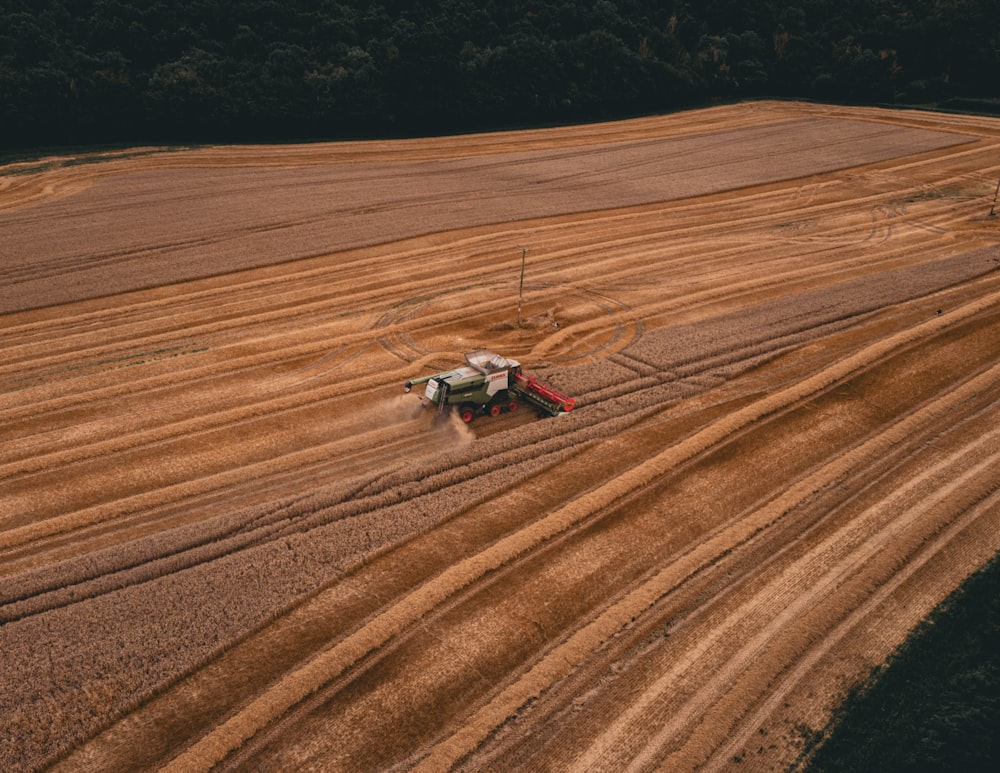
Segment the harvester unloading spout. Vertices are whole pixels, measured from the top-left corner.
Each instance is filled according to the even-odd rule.
[[[518,409],[520,402],[532,405],[541,415],[556,416],[570,412],[575,405],[572,399],[534,377],[523,374],[519,363],[487,350],[479,350],[465,354],[466,366],[404,382],[404,390],[409,393],[414,385],[427,384],[422,401],[425,407],[435,408],[440,415],[456,405],[463,421],[468,422],[478,415],[488,414],[494,416]]]

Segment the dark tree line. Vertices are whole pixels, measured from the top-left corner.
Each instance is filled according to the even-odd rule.
[[[511,0],[340,0],[152,0],[0,0],[0,132],[6,149],[56,143],[320,138],[403,135],[590,120],[669,110],[719,98],[770,96],[875,103],[939,103],[946,99],[996,97],[1000,63],[1000,4],[993,0]]]

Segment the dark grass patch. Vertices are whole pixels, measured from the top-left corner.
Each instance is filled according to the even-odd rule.
[[[874,670],[867,682],[851,693],[827,729],[824,740],[805,769],[810,773],[860,771],[998,771],[998,739],[1000,735],[1000,554],[952,594],[923,622],[883,667]]]

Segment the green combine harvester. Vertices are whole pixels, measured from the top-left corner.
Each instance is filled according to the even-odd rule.
[[[428,408],[435,408],[440,416],[455,405],[462,420],[467,423],[479,415],[498,416],[503,413],[514,411],[523,403],[531,406],[543,416],[558,416],[571,411],[575,401],[533,377],[523,374],[519,363],[486,350],[478,350],[465,354],[466,366],[408,381],[404,385],[405,392],[409,393],[414,385],[427,384],[421,403]]]

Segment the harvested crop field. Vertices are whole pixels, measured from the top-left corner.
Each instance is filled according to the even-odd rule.
[[[989,215],[1000,170],[1000,119],[763,101],[608,124],[447,138],[292,146],[147,149],[0,167],[0,733],[2,770],[672,770],[773,770],[799,762],[842,698],[940,601],[1000,548],[1000,216]],[[453,367],[479,345],[497,350],[577,400],[574,412],[542,420],[524,410],[494,418],[434,423],[402,381]],[[526,248],[523,321],[516,325],[521,249]]]

